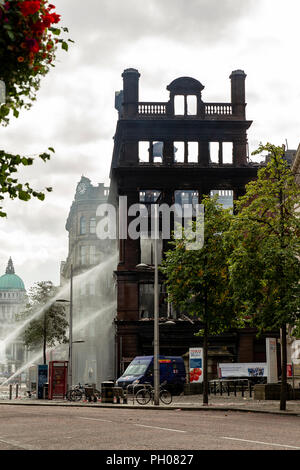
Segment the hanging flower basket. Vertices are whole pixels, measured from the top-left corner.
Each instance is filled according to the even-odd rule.
[[[54,66],[55,58],[58,44],[64,49],[68,51],[68,43],[63,39],[59,37],[62,31],[67,32],[67,28],[59,27],[60,15],[55,12],[55,6],[46,0],[24,0],[20,1],[12,0],[0,0],[0,80],[5,84],[6,94],[6,103],[0,105],[0,122],[7,123],[9,112],[13,111],[14,116],[18,117],[19,109],[24,107],[29,109],[39,87],[41,77],[48,73],[50,66]]]

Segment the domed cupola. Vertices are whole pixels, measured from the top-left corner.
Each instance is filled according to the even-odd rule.
[[[23,282],[21,278],[15,274],[15,272],[12,260],[10,257],[6,270],[6,273],[0,277],[0,291],[15,290],[25,291],[25,287]]]

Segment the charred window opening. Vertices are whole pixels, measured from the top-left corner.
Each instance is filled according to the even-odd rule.
[[[174,98],[174,114],[180,116],[196,116],[197,114],[197,96],[195,95],[187,95],[183,94],[185,95],[175,95]]]
[[[211,190],[210,192],[210,196],[212,197],[216,195],[218,195],[218,202],[222,204],[225,210],[226,209],[230,208],[231,210],[233,207],[233,190],[224,189],[220,189],[218,190]]]
[[[150,161],[149,142],[140,141],[139,144],[139,162],[148,162]]]
[[[219,142],[211,142],[209,143],[210,155],[210,159],[211,163],[215,163],[218,164],[219,162]]]
[[[183,95],[176,95],[174,98],[174,114],[177,115],[184,115],[185,113],[185,96]]]
[[[197,97],[194,95],[189,95],[185,98],[187,98],[187,114],[190,115],[197,115]]]
[[[140,241],[141,263],[147,264],[148,265],[153,266],[155,262],[154,255],[154,251],[155,247],[154,246],[155,240],[151,239],[150,236],[150,232],[148,237],[147,238],[148,234],[143,234],[143,232]],[[162,250],[163,248],[162,239],[159,239],[157,244],[158,246],[158,263],[160,264],[162,260]]]
[[[222,157],[223,163],[228,164],[232,164],[233,162],[233,143],[231,142],[223,142],[222,148],[223,147],[222,153]]]
[[[140,319],[150,318],[154,317],[154,283],[141,283],[139,286],[139,311]],[[167,317],[168,310],[167,301],[167,297],[164,284],[159,284],[159,317]]]
[[[184,163],[185,161],[185,142],[174,142],[174,162],[177,163]]]
[[[139,162],[144,163],[162,163],[163,159],[163,142],[155,141],[156,142],[150,141],[151,142],[145,141],[139,141],[138,146],[139,158]]]
[[[176,141],[174,143],[174,163],[198,163],[199,157],[199,144],[198,142]]]

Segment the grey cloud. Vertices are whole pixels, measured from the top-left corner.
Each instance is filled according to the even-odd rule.
[[[87,0],[88,7],[92,14],[84,16],[81,0],[73,0],[70,7],[70,1],[64,0],[60,5],[64,23],[68,25],[68,18],[72,26],[70,35],[80,46],[82,52],[77,54],[77,60],[82,60],[86,63],[103,63],[109,58],[111,63],[115,54],[120,54],[129,44],[144,38],[153,37],[163,39],[168,39],[182,43],[193,43],[197,40],[211,41],[215,43],[228,39],[235,34],[234,26],[241,17],[251,14],[253,5],[257,10],[257,2],[253,0],[202,0],[154,0],[146,2],[139,0],[128,0],[124,1],[114,0]]]

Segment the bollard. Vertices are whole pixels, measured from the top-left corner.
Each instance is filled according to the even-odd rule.
[[[19,384],[16,384],[16,389],[15,398],[17,399],[18,398],[19,388]]]
[[[216,395],[216,383],[214,380],[214,395]]]
[[[11,384],[9,386],[9,398],[11,401],[12,397],[12,388],[13,388]]]
[[[252,384],[250,381],[249,388],[249,397],[252,398]]]
[[[227,386],[227,395],[230,396],[230,384],[228,381]]]
[[[244,397],[244,384],[242,381],[242,387],[241,385],[242,389],[241,387],[242,393],[242,397]]]
[[[234,382],[234,394],[236,398],[237,395],[236,382]]]

